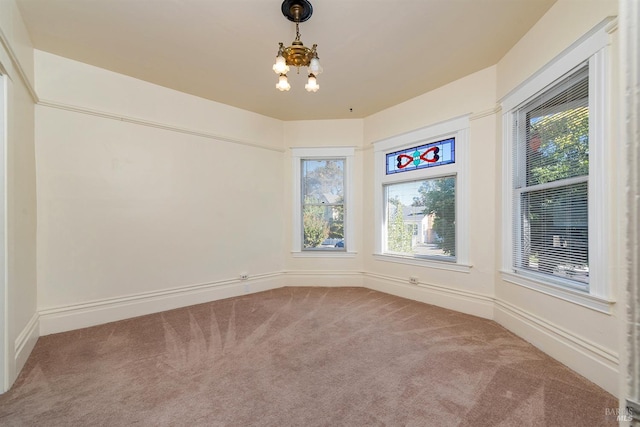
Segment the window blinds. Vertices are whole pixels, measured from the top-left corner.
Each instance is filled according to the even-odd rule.
[[[582,287],[587,286],[589,274],[588,259],[588,181],[589,159],[589,93],[588,68],[586,64],[554,86],[546,90],[531,102],[517,110],[514,130],[516,145],[514,152],[514,258],[515,269],[541,274],[567,284]]]

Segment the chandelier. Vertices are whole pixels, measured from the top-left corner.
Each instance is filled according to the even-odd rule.
[[[279,75],[279,80],[275,87],[281,91],[289,91],[291,86],[288,81],[287,73],[292,65],[297,68],[297,73],[300,74],[300,67],[308,67],[308,79],[305,89],[309,92],[317,92],[319,88],[316,76],[322,72],[315,44],[311,48],[305,47],[300,39],[299,23],[307,21],[311,17],[313,10],[311,3],[307,0],[284,0],[281,9],[284,16],[290,21],[295,22],[296,30],[296,35],[295,39],[290,46],[286,47],[280,41],[278,51],[275,63],[273,67],[274,72]]]

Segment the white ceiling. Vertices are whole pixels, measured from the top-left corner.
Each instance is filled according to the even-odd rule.
[[[280,40],[289,46],[295,36],[295,25],[281,14],[281,0],[17,0],[35,48],[148,81],[160,85],[282,120],[361,118],[409,99],[496,63],[553,4],[556,0],[311,0],[314,10],[311,20],[300,24],[301,40],[309,47],[316,42],[324,73],[319,76],[320,90],[316,93],[305,92],[306,74],[289,71],[290,92],[280,92],[274,88],[278,78],[271,69]]]

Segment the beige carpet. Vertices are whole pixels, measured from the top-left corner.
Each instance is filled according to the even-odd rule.
[[[0,426],[159,426],[445,426],[585,426],[616,425],[615,416],[607,415],[607,408],[618,408],[617,399],[493,322],[479,318],[361,288],[283,288],[40,338],[14,387],[0,398]]]

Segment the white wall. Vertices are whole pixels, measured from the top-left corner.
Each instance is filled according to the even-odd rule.
[[[496,139],[496,67],[490,67],[452,83],[366,118],[365,123],[365,142],[367,149],[364,164],[365,175],[364,206],[374,206],[374,191],[382,191],[374,188],[374,164],[371,143],[392,136],[468,114],[470,118],[469,141],[469,245],[469,257],[472,267],[468,273],[380,261],[371,256],[374,251],[375,226],[373,209],[365,210],[363,220],[365,243],[365,271],[369,274],[364,284],[386,292],[417,299],[484,317],[493,317],[492,299],[495,274],[495,197],[494,184],[498,171],[495,167]],[[407,284],[409,276],[418,277],[421,287]]]
[[[42,334],[103,322],[275,286],[270,277],[283,269],[283,173],[282,122],[161,87],[36,50],[37,91],[43,101],[36,109],[36,141],[38,193],[38,304]],[[239,274],[247,272],[251,280],[239,284]]]
[[[284,122],[284,143],[287,150],[284,161],[283,168],[285,175],[284,199],[285,229],[285,262],[287,273],[287,284],[291,286],[362,286],[362,231],[360,219],[363,211],[362,192],[362,160],[363,122],[360,118],[349,120],[325,120]],[[293,175],[290,149],[299,147],[313,148],[328,147],[355,147],[353,178],[354,202],[352,206],[347,206],[353,216],[355,248],[349,248],[350,251],[355,250],[356,254],[352,256],[325,257],[319,254],[311,258],[305,257],[296,257],[292,255],[293,226],[292,222],[293,210]]]
[[[614,305],[612,314],[606,314],[504,281],[498,276],[496,281],[495,296],[498,303],[496,308],[495,319],[509,329],[533,343],[544,351],[614,394],[618,395],[619,354],[619,334],[624,316],[624,302]],[[606,18],[617,14],[617,2],[607,0],[587,1],[559,0],[547,13],[510,51],[497,65],[498,98],[504,96]],[[625,299],[616,285],[622,281],[617,275],[622,269],[625,255],[619,250],[621,230],[617,228],[624,224],[623,210],[620,205],[624,200],[611,199],[611,224],[605,224],[606,235],[610,237],[610,271],[609,280],[613,290],[613,297],[621,302]],[[615,152],[610,158],[611,183],[610,194],[618,194],[623,182],[619,181],[624,172],[624,161],[617,161]],[[618,115],[615,111],[617,87],[614,80],[612,87],[614,96],[610,115],[612,132],[608,137],[615,141]],[[611,64],[613,77],[617,74],[617,34],[613,27]],[[499,179],[496,183],[497,203],[501,203],[500,196],[504,190]],[[495,253],[500,254],[502,249],[499,245]],[[496,167],[500,168],[501,162],[497,162]],[[500,226],[496,231],[501,235]]]
[[[4,174],[6,185],[6,264],[6,312],[0,328],[6,323],[5,351],[7,368],[4,376],[4,384],[0,384],[0,391],[6,390],[12,384],[27,358],[37,339],[36,290],[36,202],[34,136],[34,110],[32,94],[33,70],[33,49],[19,12],[13,0],[0,1],[0,68],[5,70],[7,77],[7,108],[5,164],[0,172]]]
[[[497,64],[498,72],[497,95],[498,99],[502,98],[527,78],[533,74],[608,16],[616,16],[618,7],[616,0],[558,0],[554,5]]]

